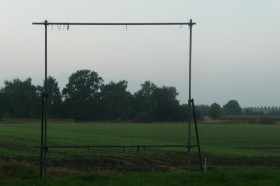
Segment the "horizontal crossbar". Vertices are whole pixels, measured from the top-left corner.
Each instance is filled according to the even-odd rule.
[[[147,25],[194,25],[197,23],[191,22],[177,22],[159,23],[76,23],[58,22],[34,22],[31,24],[36,25],[68,25],[66,26],[75,25],[104,25],[102,26],[108,25],[106,26],[112,25],[110,26],[122,25],[127,26],[132,25],[136,26]]]
[[[161,148],[178,147],[183,147],[190,148],[197,147],[197,145],[191,145],[193,144],[187,145],[170,145],[165,144],[161,145],[48,145],[47,148],[147,148]],[[46,146],[34,146],[34,148],[46,148]]]

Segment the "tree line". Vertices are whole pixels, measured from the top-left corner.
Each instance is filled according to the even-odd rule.
[[[211,118],[215,120],[222,116],[242,116],[240,115],[247,116],[280,116],[280,107],[249,107],[241,108],[237,100],[230,100],[229,102],[222,107],[219,104],[215,103],[209,106],[205,105],[200,105],[198,109],[201,114],[201,110],[205,110],[205,112],[203,112],[203,118],[204,116],[208,116]]]
[[[70,76],[68,82],[61,91],[57,81],[54,77],[48,77],[47,82],[47,115],[51,118],[72,118],[78,121],[90,121],[94,120],[101,121],[110,121],[114,120],[147,122],[152,121],[182,121],[187,119],[187,106],[184,104],[180,104],[176,97],[178,94],[175,87],[170,87],[166,86],[158,87],[149,81],[143,83],[140,90],[133,94],[127,90],[128,81],[111,82],[105,85],[102,78],[96,72],[88,70],[78,70]],[[25,80],[16,79],[4,82],[4,87],[0,89],[0,118],[40,118],[41,114],[42,96],[45,87],[33,85],[30,77]]]
[[[180,104],[177,98],[178,93],[175,87],[164,86],[160,87],[149,81],[144,82],[139,90],[133,94],[127,90],[127,81],[112,82],[105,84],[102,78],[96,72],[89,70],[78,70],[70,75],[68,82],[61,91],[57,81],[54,77],[48,77],[47,82],[47,115],[51,118],[71,118],[77,121],[131,121],[140,122],[163,121],[183,121],[188,119],[188,108],[187,104]],[[31,77],[25,80],[16,79],[4,82],[4,87],[0,89],[0,118],[41,118],[42,96],[45,87],[33,85]],[[222,115],[239,115],[244,113],[236,100],[232,100],[222,107],[214,102],[211,106],[203,105],[196,106],[196,114],[199,120],[206,116],[216,119]]]
[[[264,106],[266,107],[260,106],[262,107],[247,107],[243,109],[243,114],[246,115],[250,115],[267,116],[280,116],[280,107],[272,106],[273,107],[269,106]]]

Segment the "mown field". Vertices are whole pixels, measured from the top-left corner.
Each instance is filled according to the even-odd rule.
[[[186,182],[187,174],[187,148],[149,148],[141,149],[133,148],[129,149],[117,148],[91,148],[82,149],[49,149],[49,177],[62,177],[68,186],[70,182],[77,183],[80,177],[86,185],[93,181],[87,174],[94,174],[94,180],[101,185],[118,185],[114,179],[123,180],[147,180],[154,175],[158,183],[166,178],[167,176],[171,184],[173,177],[179,180],[178,186]],[[276,175],[280,175],[279,169],[280,165],[280,125],[228,124],[199,124],[202,155],[207,161],[209,170],[205,179],[194,172],[192,177],[196,178],[201,185],[206,184],[208,179],[218,180],[222,180],[220,184],[232,182],[233,184],[253,181],[242,176],[240,172],[247,173],[250,178],[260,174],[264,174],[269,169],[273,169],[270,180],[278,180]],[[106,145],[110,144],[123,145],[164,144],[187,144],[187,123],[165,123],[143,124],[121,123],[89,123],[55,122],[50,121],[48,127],[48,145],[94,145],[99,144]],[[28,184],[38,172],[39,150],[33,147],[40,144],[40,122],[10,123],[1,122],[0,127],[0,178],[8,177],[19,171],[15,168],[10,168],[12,173],[7,173],[3,167],[15,167],[19,165],[32,170],[29,176],[25,176]],[[198,165],[197,158],[197,149],[194,147],[192,160],[194,169]],[[195,144],[194,132],[192,129],[192,140]],[[3,184],[16,184],[16,182],[3,182]],[[266,183],[267,175],[261,183]],[[110,181],[105,184],[103,178]],[[124,185],[121,180],[119,185]],[[127,176],[134,179],[128,179]],[[17,176],[22,180],[21,176]]]

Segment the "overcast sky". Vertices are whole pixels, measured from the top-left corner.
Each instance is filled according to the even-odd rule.
[[[4,81],[16,78],[25,79],[30,76],[35,84],[41,84],[44,76],[44,30],[43,26],[32,25],[32,22],[42,22],[46,20],[54,22],[185,22],[191,19],[198,24],[193,27],[193,97],[197,104],[211,104],[217,101],[221,106],[232,99],[238,100],[242,107],[253,106],[280,106],[280,76],[279,72],[280,68],[280,0],[191,0],[69,0],[0,0],[0,65],[0,81],[2,87]],[[158,85],[175,86],[179,94],[178,98],[182,103],[186,103],[188,98],[188,56],[189,28],[185,26],[145,26],[119,26],[115,27],[109,26],[71,26],[69,31],[62,27],[49,26],[49,75],[53,76],[58,80],[60,87],[63,87],[72,73],[79,69],[89,69],[97,72],[106,82],[113,81],[127,80],[129,89],[132,93],[141,88],[140,84],[148,79]]]

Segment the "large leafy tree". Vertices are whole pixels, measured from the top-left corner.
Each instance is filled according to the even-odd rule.
[[[9,101],[7,95],[5,94],[3,89],[1,89],[0,92],[0,118],[3,117],[9,116],[10,115],[9,106]]]
[[[221,112],[221,108],[219,104],[215,103],[213,103],[210,107],[208,111],[208,113],[209,117],[210,117],[214,120],[216,120],[219,116],[220,118]]]
[[[58,86],[58,83],[56,79],[50,76],[49,76],[47,80],[47,96],[48,94],[47,103],[47,115],[53,118],[57,118],[61,117],[62,107],[62,95]],[[40,101],[41,99],[41,95],[44,91],[44,87],[40,86],[37,87],[38,91],[38,94],[40,94]],[[44,83],[45,85],[45,82]]]
[[[148,96],[152,96],[152,95],[156,89],[157,87],[155,84],[149,81],[145,81],[142,85],[141,83],[141,89],[135,93],[135,95]]]
[[[87,120],[96,119],[98,115],[97,110],[97,104],[101,88],[103,84],[103,80],[96,72],[88,70],[79,70],[74,73],[69,77],[69,81],[66,85],[62,92],[65,100],[64,103],[64,107],[66,117],[74,118],[77,120]]]
[[[156,88],[153,94],[154,97],[156,101],[156,107],[155,116],[156,120],[161,121],[173,121],[178,119],[176,118],[180,118],[179,113],[183,113],[181,110],[179,103],[179,102],[176,98],[176,97],[178,94],[175,87],[166,87],[164,86],[160,88]]]
[[[231,100],[226,104],[224,105],[222,111],[223,109],[223,114],[226,115],[242,115],[242,110],[239,104],[236,100]]]
[[[4,84],[4,88],[1,89],[1,95],[2,99],[1,101],[1,105],[3,104],[6,108],[4,112],[9,114],[12,117],[19,117],[23,118],[30,117],[35,117],[38,110],[36,103],[37,97],[36,91],[36,87],[32,84],[32,79],[30,78],[25,79],[27,80],[22,81],[18,79],[15,79],[11,81],[5,81]]]
[[[119,119],[126,120],[131,118],[132,117],[133,109],[133,98],[130,92],[127,91],[127,81],[121,81],[117,83],[111,82],[108,84],[103,86],[101,89],[100,97],[99,102],[99,107],[101,119],[105,119],[114,120]]]
[[[156,100],[154,96],[154,92],[157,88],[157,86],[153,83],[149,81],[145,81],[142,85],[141,83],[141,89],[134,94],[134,106],[136,111],[136,115],[144,115],[148,118],[150,119],[154,118],[157,105]]]
[[[198,114],[196,115],[197,119],[202,119],[207,115],[209,115],[209,106],[207,105],[195,105],[195,108]]]

